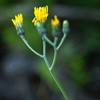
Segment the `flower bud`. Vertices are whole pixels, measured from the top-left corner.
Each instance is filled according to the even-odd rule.
[[[64,20],[63,22],[63,26],[62,31],[64,34],[68,34],[69,30],[69,24],[67,20]]]
[[[52,27],[52,35],[55,37],[59,37],[60,33],[61,33],[60,26],[55,26],[57,27]]]
[[[52,31],[52,35],[55,37],[58,37],[59,36],[61,31],[60,30],[60,23],[56,15],[55,14],[54,19],[51,20]]]

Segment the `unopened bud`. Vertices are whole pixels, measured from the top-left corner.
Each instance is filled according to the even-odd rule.
[[[63,22],[63,26],[62,31],[64,34],[68,34],[69,30],[69,24],[67,20],[64,20]]]

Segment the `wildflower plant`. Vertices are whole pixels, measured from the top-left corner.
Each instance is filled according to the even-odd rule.
[[[67,20],[65,20],[63,21],[62,30],[63,35],[59,43],[58,42],[59,36],[61,33],[60,26],[60,22],[57,16],[55,14],[54,19],[51,20],[51,22],[52,34],[54,38],[54,42],[51,41],[47,36],[47,30],[44,26],[44,24],[46,21],[49,14],[48,13],[48,6],[44,6],[46,7],[38,7],[40,8],[34,7],[34,13],[35,17],[33,18],[32,22],[35,26],[38,32],[41,36],[43,41],[43,54],[41,54],[36,51],[30,46],[28,42],[25,38],[24,36],[25,32],[23,25],[23,15],[21,14],[17,14],[19,15],[15,16],[15,19],[12,19],[13,24],[14,24],[18,34],[26,45],[32,52],[38,56],[43,59],[47,66],[48,70],[49,71],[51,76],[55,83],[56,84],[63,95],[65,99],[66,100],[68,100],[68,97],[65,91],[61,85],[59,81],[55,75],[54,70],[53,72],[53,68],[55,64],[56,58],[58,51],[63,43],[65,39],[68,34],[69,30],[69,24]],[[47,58],[46,49],[46,44],[49,43],[54,49],[54,55],[51,65],[49,62]]]

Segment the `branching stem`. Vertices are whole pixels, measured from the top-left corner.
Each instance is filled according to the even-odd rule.
[[[55,63],[55,59],[56,59],[54,56],[53,62],[51,66],[50,65],[48,62],[47,58],[46,57],[46,42],[43,38],[43,58],[47,66],[49,72],[52,78],[56,84],[63,95],[65,99],[66,100],[68,100],[68,98],[65,91],[64,90],[62,86],[54,74],[51,69],[54,65],[53,63]],[[56,45],[57,40],[56,38],[54,44]]]

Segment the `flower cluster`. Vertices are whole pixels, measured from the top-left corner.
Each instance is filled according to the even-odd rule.
[[[36,27],[38,31],[41,35],[46,34],[47,31],[45,27],[44,26],[45,21],[46,21],[49,14],[48,13],[48,6],[47,5],[44,7],[38,7],[40,8],[34,7],[34,14],[35,16],[32,21],[32,24],[33,22]],[[17,32],[19,35],[23,35],[25,32],[23,25],[23,15],[21,14],[17,14],[19,15],[15,16],[15,19],[12,19],[12,21],[16,28]],[[55,14],[54,19],[51,19],[52,33],[53,36],[59,36],[60,32],[61,34],[60,27],[60,22],[57,16]],[[64,23],[66,24],[62,25],[64,26],[62,30],[65,34],[68,30],[68,24]],[[68,21],[66,22],[68,23]]]

